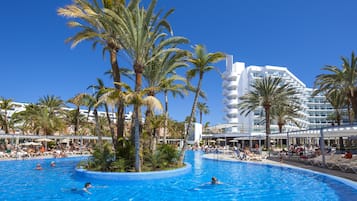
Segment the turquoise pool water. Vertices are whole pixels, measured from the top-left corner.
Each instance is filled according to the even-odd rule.
[[[90,181],[95,187],[90,190],[92,194],[84,194],[72,191],[73,188],[81,189],[86,181],[75,176],[74,167],[80,158],[55,159],[57,166],[53,168],[49,166],[52,159],[16,161],[6,161],[0,162],[0,201],[60,200],[73,201],[78,200],[107,201],[116,200],[124,201],[128,200],[137,201],[161,200],[165,201],[200,200],[211,200],[218,201],[237,200],[241,201],[250,200],[287,200],[310,200],[349,201],[357,199],[357,190],[340,182],[318,174],[285,168],[251,164],[216,161],[201,158],[202,153],[188,151],[185,159],[192,165],[192,171],[186,175],[167,179],[144,181],[116,182]],[[224,184],[216,185],[209,184],[211,176],[215,176]],[[44,169],[40,171],[34,170],[36,163],[40,163]]]

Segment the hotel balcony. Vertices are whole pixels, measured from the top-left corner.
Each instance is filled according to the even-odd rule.
[[[223,79],[228,80],[237,80],[237,74],[233,72],[224,72],[222,75]]]
[[[224,97],[225,95],[228,99],[237,98],[238,94],[238,91],[236,90],[224,90]]]
[[[236,99],[224,99],[225,106],[226,105],[228,106],[226,107],[232,106],[236,106],[238,104],[238,100]]]
[[[227,123],[238,123],[238,118],[237,117],[233,117],[225,116],[224,119],[225,121],[226,119]]]

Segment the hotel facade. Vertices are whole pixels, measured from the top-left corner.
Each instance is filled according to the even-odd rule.
[[[225,114],[224,119],[227,123],[224,130],[224,133],[233,133],[260,134],[265,133],[265,118],[264,111],[262,107],[257,108],[254,112],[252,112],[247,115],[241,115],[238,108],[239,98],[250,91],[251,91],[251,84],[255,82],[255,80],[268,76],[281,78],[284,82],[295,88],[299,95],[301,110],[299,111],[301,118],[296,119],[300,127],[299,127],[294,123],[288,121],[283,127],[283,132],[287,132],[308,129],[318,128],[330,126],[331,122],[327,120],[328,115],[333,114],[333,109],[324,96],[318,95],[314,97],[311,96],[313,89],[308,87],[285,67],[273,66],[245,66],[245,63],[241,62],[233,62],[233,56],[229,54],[226,58],[226,69],[222,77],[223,98],[224,112]],[[278,126],[275,120],[273,120],[271,126],[271,133],[278,133]]]

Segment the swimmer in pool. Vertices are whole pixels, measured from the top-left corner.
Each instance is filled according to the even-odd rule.
[[[70,191],[74,193],[83,194],[81,195],[86,194],[92,194],[89,190],[89,188],[92,188],[92,186],[90,182],[86,182],[88,183],[85,183],[84,187],[81,189],[76,188],[72,188]]]

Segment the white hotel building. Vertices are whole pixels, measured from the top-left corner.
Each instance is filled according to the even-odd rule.
[[[239,62],[233,63],[233,56],[228,55],[226,59],[226,70],[223,74],[223,82],[222,84],[224,100],[223,98],[225,116],[224,117],[227,123],[225,133],[241,133],[252,134],[265,133],[265,120],[263,108],[259,108],[247,115],[240,115],[240,112],[237,107],[240,97],[251,90],[250,84],[256,80],[266,76],[281,77],[285,83],[288,83],[298,91],[300,95],[302,111],[300,111],[302,118],[297,120],[300,126],[300,128],[291,122],[288,122],[283,128],[283,132],[293,131],[314,128],[318,128],[331,125],[331,123],[326,120],[326,117],[333,112],[331,105],[327,102],[323,96],[310,97],[313,89],[309,88],[285,67],[273,66],[245,66],[245,63]],[[278,127],[275,121],[273,119],[271,127],[271,133],[278,133]]]

